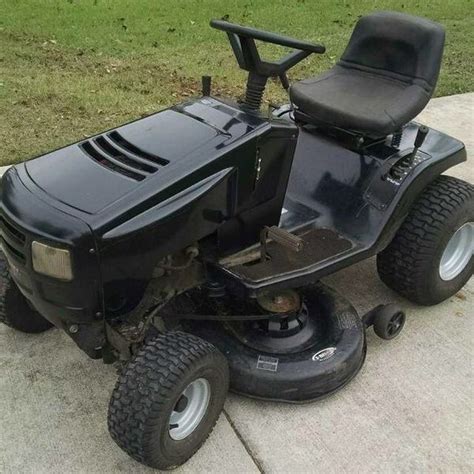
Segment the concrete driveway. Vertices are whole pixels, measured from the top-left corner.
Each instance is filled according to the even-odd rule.
[[[474,279],[452,299],[436,307],[422,308],[412,305],[389,290],[378,280],[372,259],[331,276],[327,282],[342,290],[362,313],[379,303],[398,301],[407,309],[408,319],[405,329],[399,338],[390,342],[381,341],[369,329],[367,362],[358,377],[339,393],[321,402],[298,406],[260,402],[230,395],[216,429],[202,449],[184,466],[175,472],[238,473],[267,472],[277,473],[342,472],[474,472],[472,347],[474,332]],[[88,359],[66,335],[56,330],[37,336],[24,335],[2,326],[0,330],[0,472],[8,473],[47,472],[60,473],[152,472],[129,458],[113,443],[106,430],[106,415],[108,400],[116,378],[113,368]],[[420,117],[420,121],[463,140],[469,150],[474,150],[474,93],[432,100]],[[449,172],[454,175],[474,183],[474,168],[472,159]]]

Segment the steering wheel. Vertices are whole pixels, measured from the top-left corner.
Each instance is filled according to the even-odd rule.
[[[325,52],[325,46],[295,39],[282,35],[253,28],[242,26],[221,20],[211,20],[210,26],[227,33],[230,42],[240,68],[249,71],[249,82],[252,80],[261,84],[265,87],[266,82],[269,77],[279,77],[284,88],[289,89],[289,82],[285,72],[313,53],[321,54]],[[275,63],[261,60],[255,42],[255,40],[271,43],[296,49]]]

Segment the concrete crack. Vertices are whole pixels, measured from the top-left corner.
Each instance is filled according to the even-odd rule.
[[[223,413],[237,437],[240,441],[244,447],[249,456],[250,456],[256,467],[261,474],[265,474],[265,471],[257,457],[255,456],[250,447],[237,428],[234,423],[225,409],[223,409]]]

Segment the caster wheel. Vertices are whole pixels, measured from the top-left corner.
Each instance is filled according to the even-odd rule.
[[[29,303],[18,288],[9,273],[8,267],[3,255],[0,254],[0,322],[16,330],[24,333],[35,334],[43,332],[53,327],[53,324],[41,316]]]
[[[395,338],[402,330],[404,326],[406,318],[405,313],[393,305],[386,305],[379,310],[374,319],[373,325],[375,334],[383,339],[388,340]]]
[[[109,407],[108,422],[109,431],[113,439],[123,450],[140,463],[159,469],[169,469],[181,465],[191,457],[205,441],[216,423],[224,404],[227,394],[229,381],[227,361],[223,355],[211,344],[193,335],[181,332],[168,332],[145,343],[135,356],[130,360],[122,372],[113,391]]]

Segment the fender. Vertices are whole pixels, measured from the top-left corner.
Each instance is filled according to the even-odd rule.
[[[384,249],[389,244],[407,216],[412,206],[426,187],[440,175],[449,169],[467,160],[467,156],[465,147],[462,143],[458,142],[459,146],[458,149],[440,160],[430,163],[419,171],[409,183],[405,183],[402,196],[385,226],[381,234],[374,247],[375,253],[377,253]]]
[[[236,173],[235,168],[226,168],[198,182],[173,196],[104,234],[102,238],[104,243],[138,232],[150,232],[151,227],[160,226],[181,215],[190,213],[192,209],[200,205],[199,202],[218,185],[225,181],[224,199],[208,203],[212,208],[202,209],[202,220],[217,224],[235,213],[236,189],[235,185]],[[203,235],[196,237],[192,240],[199,240]]]
[[[301,129],[299,136],[284,205],[285,211],[281,218],[280,227],[297,234],[311,228],[332,229],[341,237],[350,243],[345,250],[324,260],[307,261],[303,267],[299,266],[289,271],[261,272],[258,279],[248,276],[245,269],[222,264],[217,266],[218,272],[223,275],[234,292],[241,295],[254,296],[263,291],[302,286],[316,281],[343,268],[375,255],[389,244],[416,200],[428,184],[446,170],[466,160],[466,150],[462,142],[434,129],[430,130],[420,151],[420,157],[401,180],[383,180],[382,175],[386,173],[389,160],[396,161],[392,149],[384,145],[360,151],[343,147],[332,138],[312,130]],[[404,130],[399,156],[412,152],[414,139],[419,125],[412,121]],[[239,255],[255,252],[255,246],[242,251]]]

